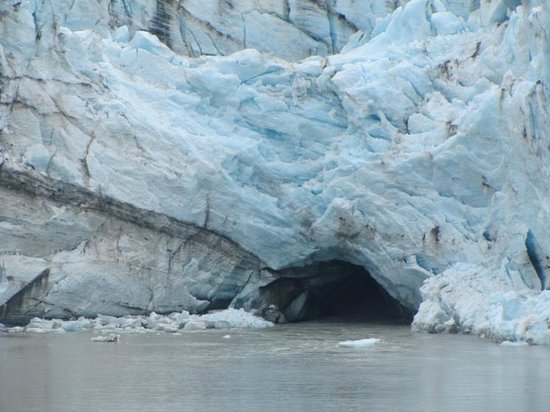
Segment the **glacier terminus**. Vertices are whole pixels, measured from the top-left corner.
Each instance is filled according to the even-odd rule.
[[[505,340],[550,345],[550,3],[546,0],[316,0],[58,0],[13,0],[0,3],[0,323],[26,323],[33,317],[71,319],[84,317],[162,314],[187,311],[194,315],[225,308],[268,311],[273,321],[311,319],[341,304],[334,289],[374,288],[412,323],[413,329],[431,332],[464,332]]]

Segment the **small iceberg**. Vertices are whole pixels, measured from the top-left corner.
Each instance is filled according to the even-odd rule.
[[[512,341],[506,340],[500,343],[501,346],[517,347],[520,347],[529,346],[529,343],[524,341]]]
[[[374,347],[374,346],[383,342],[382,339],[374,338],[366,338],[368,339],[352,340],[351,340],[339,342],[338,346],[348,348],[365,348]]]
[[[115,334],[109,334],[111,335],[93,337],[91,340],[93,341],[91,342],[110,342],[108,343],[114,342],[118,342],[120,336]]]

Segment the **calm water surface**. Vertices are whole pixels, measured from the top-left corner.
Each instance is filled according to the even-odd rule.
[[[358,323],[313,322],[281,326],[259,331],[196,331],[180,335],[134,334],[123,335],[119,343],[92,343],[90,333],[0,335],[0,412],[53,411],[254,411],[479,411],[550,411],[550,347],[505,347],[475,337],[455,335],[431,335],[411,333],[408,326],[382,325]],[[341,340],[381,337],[386,343],[367,350],[349,349],[337,347]]]

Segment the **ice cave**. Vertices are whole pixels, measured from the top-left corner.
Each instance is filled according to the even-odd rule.
[[[370,275],[363,267],[339,260],[315,263],[305,267],[283,270],[278,275],[278,279],[260,288],[260,295],[264,303],[264,308],[273,305],[284,317],[270,314],[274,321],[297,321],[319,319],[329,319],[363,321],[382,321],[405,322],[412,320],[412,315],[384,290]]]

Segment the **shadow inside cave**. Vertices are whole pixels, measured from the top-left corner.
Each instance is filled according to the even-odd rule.
[[[324,262],[320,262],[304,267],[286,269],[278,273],[278,278],[269,284],[260,288],[260,294],[264,303],[264,308],[276,307],[276,310],[267,311],[267,318],[272,317],[272,321],[287,321],[292,322],[321,319],[342,321],[410,323],[413,316],[396,300],[391,296],[374,280],[365,268],[340,260],[331,260]],[[285,316],[279,318],[279,314]]]

